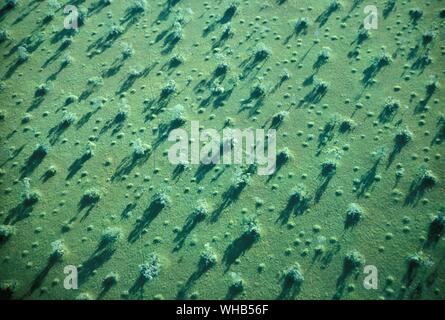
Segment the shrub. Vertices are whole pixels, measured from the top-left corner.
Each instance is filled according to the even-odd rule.
[[[411,131],[407,129],[403,129],[396,133],[394,140],[397,146],[401,147],[406,145],[406,144],[412,140],[413,135]]]
[[[204,251],[201,253],[199,263],[200,267],[204,270],[208,270],[209,269],[215,265],[217,261],[217,256],[212,249],[208,243],[204,245]]]
[[[133,0],[133,2],[132,7],[131,7],[133,11],[137,13],[144,12],[147,8],[147,1],[145,0]]]
[[[277,164],[282,165],[286,163],[291,157],[291,153],[289,149],[287,147],[283,149],[277,154]]]
[[[24,178],[23,180],[24,190],[22,193],[23,204],[26,206],[31,206],[37,203],[40,199],[40,195],[37,191],[32,191],[30,185],[30,179],[28,178]]]
[[[344,118],[340,124],[339,128],[340,132],[344,133],[352,131],[356,126],[356,124],[354,120],[349,118],[345,119]]]
[[[133,56],[134,52],[135,52],[131,44],[124,42],[123,42],[121,46],[121,53],[123,58],[126,59],[132,56]]]
[[[142,157],[146,155],[151,149],[151,148],[149,145],[145,144],[142,143],[141,139],[138,138],[133,142],[132,147],[133,151],[133,155],[136,157]]]
[[[10,36],[7,30],[3,29],[0,29],[0,43],[1,43],[5,41],[10,39]]]
[[[139,266],[139,268],[140,276],[146,281],[150,281],[154,279],[154,278],[158,276],[161,270],[160,260],[158,256],[154,253],[150,255],[150,257],[144,263]]]
[[[82,200],[85,204],[93,204],[99,201],[102,196],[101,192],[97,189],[95,188],[91,188],[87,190],[86,190],[83,195]]]
[[[302,30],[306,30],[309,26],[309,21],[307,17],[302,17],[304,18],[299,18],[295,23],[294,29],[296,33],[298,33],[302,31]]]
[[[48,83],[43,83],[45,84],[40,84],[36,89],[35,94],[36,98],[38,96],[43,96],[47,94],[50,90],[50,84]]]
[[[216,76],[220,76],[226,74],[228,72],[229,68],[229,64],[226,62],[220,62],[222,63],[218,63],[218,64],[214,72],[214,73]]]
[[[195,208],[194,207],[193,214],[194,218],[201,222],[203,220],[208,216],[209,212],[209,211],[207,203],[203,200],[202,200],[200,201],[199,201]]]
[[[15,234],[16,230],[17,229],[13,226],[9,225],[2,225],[4,224],[0,225],[0,243],[1,243],[7,240],[13,235]]]
[[[165,192],[161,191],[156,193],[155,193],[152,200],[152,203],[162,208],[166,206],[170,203],[170,199],[168,195]]]
[[[61,121],[60,124],[61,127],[63,128],[67,128],[71,125],[75,123],[77,121],[77,117],[76,114],[69,112],[65,111]]]
[[[230,284],[230,291],[232,291],[234,293],[238,293],[243,291],[244,289],[244,281],[237,273],[231,272],[230,275],[231,279]]]
[[[419,8],[413,8],[409,10],[409,14],[412,20],[416,22],[417,21],[423,16],[423,11]]]
[[[290,193],[290,202],[293,204],[295,204],[309,200],[308,194],[305,185],[301,184],[300,184],[292,188],[292,189]]]
[[[418,186],[424,189],[428,189],[433,187],[434,186],[438,183],[438,178],[435,176],[433,172],[425,167],[421,167],[418,174],[417,183]]]
[[[355,203],[350,203],[347,209],[346,214],[346,220],[347,224],[351,224],[352,225],[357,223],[362,219],[364,215],[364,211],[362,207]]]
[[[258,61],[262,61],[270,57],[272,53],[272,51],[263,43],[259,43],[256,48],[255,51],[255,60]]]
[[[121,229],[116,227],[108,227],[108,228],[104,230],[101,236],[100,242],[105,245],[114,243],[119,240],[122,234]]]
[[[286,111],[281,111],[277,113],[272,117],[272,126],[275,127],[279,126],[284,120],[288,115],[289,113]]]
[[[176,86],[176,82],[173,80],[169,80],[167,84],[162,88],[161,93],[161,97],[164,98],[165,98],[175,93],[177,89]]]
[[[287,269],[284,273],[285,281],[293,285],[301,285],[304,281],[304,277],[301,270],[300,266],[297,262],[295,264]]]
[[[250,217],[246,219],[245,223],[244,236],[245,236],[250,239],[255,240],[253,241],[259,240],[261,233],[261,229],[257,220],[253,217]]]
[[[335,174],[336,173],[337,165],[337,160],[333,159],[328,159],[321,164],[322,174],[324,176],[330,176]]]
[[[51,243],[51,257],[56,259],[60,259],[64,254],[66,249],[62,240],[59,239]]]
[[[111,287],[117,283],[119,279],[119,275],[118,274],[114,272],[111,272],[105,276],[102,282],[102,285],[107,288]]]
[[[29,54],[27,48],[23,46],[19,46],[17,50],[18,54],[18,59],[19,63],[22,63],[28,60],[29,56]]]
[[[364,265],[365,261],[365,258],[356,250],[352,250],[347,253],[344,259],[344,266],[347,271],[350,271],[355,270],[360,267]]]
[[[49,153],[50,149],[50,148],[48,145],[44,144],[37,144],[32,154],[32,158],[35,159],[43,159]]]

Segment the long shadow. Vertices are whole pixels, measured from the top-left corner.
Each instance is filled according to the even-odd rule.
[[[127,175],[137,166],[139,166],[145,163],[149,158],[151,154],[150,152],[146,152],[145,154],[140,156],[133,153],[131,156],[128,156],[123,159],[116,169],[111,178],[112,182],[118,179],[122,179],[123,176]]]
[[[68,174],[65,179],[68,180],[72,179],[73,176],[83,167],[86,162],[92,158],[92,154],[93,155],[91,150],[88,150],[85,152],[71,164],[68,168]]]
[[[198,215],[194,212],[187,217],[187,218],[184,225],[181,230],[177,234],[174,240],[177,244],[175,246],[173,250],[173,252],[179,251],[184,245],[187,238],[197,225],[204,220],[204,217]]]
[[[4,221],[4,224],[8,225],[12,225],[24,219],[28,218],[31,214],[33,210],[33,206],[25,203],[26,202],[22,202],[10,210]]]
[[[68,123],[62,122],[58,124],[50,129],[47,136],[48,139],[50,144],[53,145],[57,142],[62,134],[68,129],[69,125],[66,124]]]
[[[444,216],[437,216],[430,224],[428,228],[428,234],[424,244],[424,248],[434,248],[437,244],[442,236],[444,235],[445,231],[445,221],[443,217]]]
[[[129,90],[134,84],[137,80],[143,77],[147,77],[157,64],[158,63],[153,63],[152,65],[145,68],[141,71],[136,73],[130,73],[122,84],[116,92],[116,95],[119,95]]]
[[[242,184],[230,186],[228,190],[222,194],[222,201],[218,207],[212,212],[210,221],[213,223],[217,222],[220,216],[225,209],[238,200],[241,193],[247,185],[247,183],[242,183]]]
[[[144,212],[140,220],[136,224],[133,229],[130,233],[128,237],[128,242],[133,243],[140,238],[142,234],[144,229],[148,228],[152,222],[159,214],[163,210],[165,206],[161,204],[155,200],[152,200],[148,208]]]
[[[199,261],[197,270],[191,274],[191,275],[184,284],[178,291],[176,298],[178,300],[185,300],[189,291],[193,286],[201,277],[203,275],[207,272],[210,268],[200,262]]]
[[[84,261],[78,271],[78,280],[79,286],[85,283],[95,272],[98,269],[109,260],[111,259],[116,250],[115,245],[114,247],[113,243],[108,243],[104,241],[101,241],[98,246],[95,250],[85,262]]]
[[[339,9],[340,9],[340,5],[335,1],[334,1],[316,18],[315,22],[319,23],[319,28],[323,27],[328,21],[330,17],[333,13]]]
[[[23,166],[20,170],[20,175],[21,179],[28,176],[32,175],[32,174],[35,170],[43,161],[47,154],[47,150],[46,152],[43,148],[36,148],[33,152],[28,158]]]
[[[340,300],[342,297],[346,288],[346,282],[349,277],[353,276],[357,278],[359,274],[355,269],[351,267],[347,261],[345,260],[343,265],[343,269],[341,274],[340,275],[337,279],[336,284],[336,291],[333,297],[331,298],[334,300]]]
[[[236,260],[245,254],[253,245],[256,241],[256,239],[248,234],[243,234],[233,241],[226,249],[223,256],[222,261],[225,265],[225,269],[224,272],[228,272],[230,268]]]
[[[358,183],[357,184],[357,198],[361,198],[372,186],[376,180],[375,179],[375,178],[377,174],[377,169],[382,159],[378,158],[373,164],[371,168],[364,174],[361,177]]]
[[[222,25],[225,24],[229,23],[235,15],[236,11],[237,11],[237,7],[235,4],[231,4],[225,11],[220,19],[208,25],[203,31],[203,37],[207,37],[210,33],[214,31],[218,24]]]
[[[326,123],[324,127],[322,132],[319,134],[318,138],[318,142],[316,156],[319,156],[328,143],[328,142],[332,140],[334,136],[334,130],[336,126],[336,122],[335,120],[331,120]]]
[[[417,205],[420,199],[424,197],[425,193],[433,187],[434,186],[427,181],[421,180],[414,180],[411,184],[407,195],[404,202],[404,205],[408,205],[415,206]]]
[[[30,296],[39,288],[40,288],[44,281],[50,271],[58,261],[58,257],[52,255],[48,258],[46,266],[38,273],[32,282],[30,287],[28,291],[24,294],[24,298],[23,296],[22,299]]]
[[[282,281],[282,289],[279,295],[278,295],[276,299],[279,300],[294,300],[301,290],[301,283],[296,283],[292,281],[289,277],[285,276],[284,275],[281,281]]]
[[[300,197],[291,196],[288,201],[287,205],[286,206],[281,212],[279,216],[276,221],[276,222],[280,222],[282,225],[287,224],[289,220],[292,213],[296,215],[300,215],[302,214],[309,208],[310,204],[311,198],[306,196],[298,196]]]

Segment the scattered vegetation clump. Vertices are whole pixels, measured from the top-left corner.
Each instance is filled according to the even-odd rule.
[[[231,279],[230,284],[230,288],[229,286],[230,291],[234,294],[240,293],[240,292],[244,291],[245,283],[245,281],[241,278],[239,274],[232,272],[230,274]]]
[[[290,267],[284,272],[285,280],[288,284],[293,285],[301,285],[304,281],[304,277],[299,264],[295,263],[294,265]]]
[[[321,164],[322,174],[324,176],[331,176],[335,174],[337,169],[337,160],[333,159],[328,159]]]
[[[217,256],[215,252],[213,250],[207,242],[204,247],[204,251],[201,253],[199,263],[200,268],[204,271],[205,271],[211,268],[216,265],[217,261]]]
[[[271,127],[273,128],[277,128],[282,124],[284,120],[288,115],[289,113],[286,111],[281,111],[277,113],[272,117],[272,122]]]
[[[347,227],[355,225],[362,219],[364,215],[364,211],[362,207],[355,203],[350,203],[347,209],[346,214],[346,219],[345,223]]]
[[[2,224],[1,226],[0,224],[0,243],[2,243],[9,239],[11,236],[15,234],[16,230],[15,226],[7,225]]]
[[[29,54],[27,48],[23,46],[21,46],[17,48],[18,58],[18,62],[21,63],[22,63],[28,60],[29,58]]]
[[[193,212],[193,217],[198,221],[202,221],[208,216],[209,212],[208,206],[206,202],[204,200],[200,200],[194,209]]]
[[[139,138],[135,140],[132,145],[133,152],[133,156],[137,158],[143,157],[147,155],[151,150],[151,148],[149,145],[142,143],[141,138],[140,140]]]
[[[160,260],[157,254],[153,253],[149,257],[144,263],[139,266],[139,268],[140,276],[146,281],[150,281],[157,277],[160,274],[161,268]]]
[[[282,165],[288,162],[291,157],[291,153],[289,149],[287,148],[285,148],[278,152],[277,157],[277,163],[278,165]]]
[[[413,8],[409,10],[409,15],[414,23],[416,23],[423,15],[423,11],[419,8]]]
[[[409,143],[411,141],[413,136],[412,132],[408,129],[403,129],[396,133],[394,140],[395,144],[399,147],[402,147]]]
[[[344,261],[344,269],[347,271],[351,271],[355,270],[359,268],[365,264],[365,259],[362,254],[360,254],[357,250],[353,250],[348,252],[345,256]]]
[[[67,128],[71,125],[75,123],[77,121],[77,117],[76,114],[69,112],[65,111],[64,114],[60,123],[61,128]]]
[[[261,235],[261,229],[257,220],[253,217],[248,217],[250,218],[246,219],[245,225],[244,236],[255,241],[259,240]]]
[[[59,259],[62,258],[65,253],[66,249],[62,239],[61,241],[60,239],[51,243],[51,258],[55,259]]]
[[[176,86],[176,84],[174,80],[169,80],[167,84],[162,88],[161,93],[161,98],[164,99],[175,93],[177,89]]]
[[[168,195],[165,192],[161,191],[156,193],[155,194],[153,197],[152,203],[157,206],[161,208],[163,208],[169,204],[170,203],[170,199]]]
[[[36,191],[31,190],[30,183],[30,179],[28,178],[24,178],[23,180],[24,190],[22,193],[23,204],[28,207],[33,205],[37,203],[40,199],[40,194]]]
[[[354,120],[349,118],[345,118],[347,119],[343,119],[340,123],[339,130],[341,133],[346,133],[352,131],[356,126],[356,124]]]
[[[108,228],[104,230],[105,231],[101,234],[101,238],[100,240],[101,244],[106,245],[112,244],[119,240],[122,234],[122,232],[120,228],[114,227],[108,227]]]
[[[259,61],[258,62],[265,60],[271,56],[272,52],[264,43],[259,43],[255,50],[255,61]]]
[[[96,203],[101,199],[102,195],[102,194],[98,189],[94,188],[90,188],[85,191],[82,197],[82,202],[89,205],[90,204],[92,204]]]

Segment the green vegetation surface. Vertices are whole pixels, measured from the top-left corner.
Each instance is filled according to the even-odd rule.
[[[228,1],[172,0],[148,1],[75,0],[71,1],[3,0],[0,11],[0,297],[18,299],[441,299],[445,297],[444,145],[445,135],[444,88],[440,86],[444,70],[444,1],[411,0],[248,0]],[[202,128],[277,129],[277,171],[271,176],[258,176],[255,165],[172,165],[168,159],[168,134],[178,126],[190,132],[190,121],[199,121]],[[79,8],[78,29],[63,28],[67,3]],[[65,290],[65,266],[78,267],[78,290]],[[378,11],[377,29],[365,29],[365,6],[373,4]],[[377,288],[366,289],[364,268],[370,264],[378,270]]]

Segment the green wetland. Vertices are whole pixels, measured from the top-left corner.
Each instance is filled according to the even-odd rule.
[[[235,1],[165,0],[5,0],[0,6],[0,299],[445,299],[445,161],[444,54],[445,1],[438,0],[239,0]],[[224,128],[276,129],[276,171],[270,176],[259,175],[256,164],[172,164],[168,159],[169,135],[174,129],[190,130],[192,120],[221,133]],[[77,289],[65,288],[73,282],[73,272],[77,274]],[[73,27],[72,12],[77,12],[77,28]],[[378,19],[369,21],[370,12],[375,9]],[[369,286],[369,272],[375,277]]]

